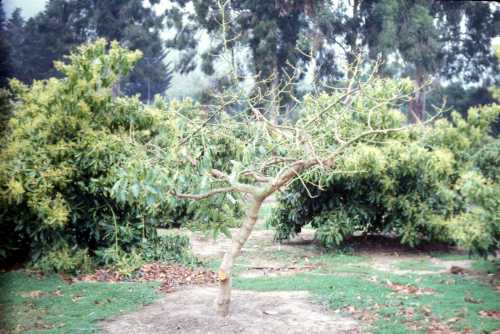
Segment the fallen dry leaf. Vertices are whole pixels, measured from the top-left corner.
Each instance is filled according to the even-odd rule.
[[[63,293],[58,289],[52,292],[51,293],[52,296],[63,296]]]
[[[71,297],[72,301],[76,303],[77,302],[83,297],[80,295],[75,295]]]
[[[26,298],[39,298],[45,295],[46,295],[46,293],[38,290],[34,290],[36,291],[20,292],[19,294],[21,297]]]
[[[429,288],[420,288],[410,285],[404,285],[396,284],[389,282],[388,281],[387,287],[396,292],[406,294],[425,295],[434,294],[435,292],[433,289]]]
[[[344,311],[345,311],[349,313],[351,313],[351,314],[356,312],[356,308],[354,306],[350,305],[346,307],[345,306]]]
[[[432,313],[431,309],[425,306],[421,306],[423,307],[421,308],[425,316],[430,316]]]
[[[480,299],[475,298],[469,294],[464,297],[464,301],[469,303],[476,304],[480,304],[484,302]]]
[[[437,321],[433,321],[429,327],[428,328],[427,334],[461,334],[458,332],[454,331],[451,329],[445,324],[441,323]]]
[[[500,310],[481,310],[480,312],[479,310],[479,315],[483,317],[487,317],[492,318],[499,320],[500,320]]]
[[[142,266],[138,271],[134,278],[130,279],[125,278],[117,272],[111,269],[99,269],[94,274],[78,276],[74,281],[84,281],[88,282],[103,281],[109,282],[130,281],[158,281],[163,282],[161,290],[169,293],[173,287],[183,285],[193,285],[212,284],[217,281],[217,277],[216,273],[202,269],[194,269],[175,264],[155,263],[149,263]]]
[[[265,310],[261,312],[265,313],[263,314],[274,316],[279,314],[279,312],[272,310]]]
[[[458,321],[462,319],[458,317],[454,317],[449,319],[445,322],[448,323],[453,323]]]

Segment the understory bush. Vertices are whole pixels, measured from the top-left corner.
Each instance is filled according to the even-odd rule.
[[[191,245],[188,237],[184,235],[172,234],[167,234],[148,239],[142,246],[143,258],[147,261],[152,262],[152,261],[169,263],[173,262],[182,264],[188,266],[196,266],[200,264],[200,261],[195,257],[191,251]]]
[[[494,252],[498,249],[500,237],[500,188],[498,180],[499,160],[499,141],[489,135],[490,127],[498,117],[500,110],[498,104],[469,109],[467,120],[454,112],[451,121],[442,119],[422,129],[416,128],[403,137],[353,146],[345,157],[336,162],[337,172],[315,171],[294,182],[278,199],[279,204],[273,212],[270,224],[276,228],[276,238],[282,240],[299,233],[304,225],[311,224],[316,230],[316,238],[329,247],[338,246],[356,233],[383,233],[401,238],[401,243],[415,246],[424,241],[442,241],[458,244],[469,250],[485,254]],[[367,118],[353,116],[350,122],[366,126]]]

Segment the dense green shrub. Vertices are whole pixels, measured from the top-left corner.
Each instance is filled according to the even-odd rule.
[[[15,80],[10,83],[17,99],[12,116],[8,124],[8,135],[0,155],[0,207],[1,221],[0,252],[3,257],[19,254],[26,255],[33,259],[56,259],[58,254],[81,256],[81,250],[87,249],[92,255],[95,250],[113,245],[128,250],[143,238],[147,225],[143,224],[147,217],[138,205],[119,202],[109,194],[117,179],[117,167],[128,161],[141,159],[144,154],[139,143],[149,140],[157,134],[154,124],[162,123],[162,131],[169,131],[167,115],[153,107],[146,107],[136,98],[113,97],[112,90],[119,77],[126,75],[141,56],[139,51],[130,52],[113,42],[109,47],[103,39],[92,44],[83,46],[69,56],[68,63],[56,62],[56,67],[63,75],[62,79],[50,79],[46,81],[36,81],[30,86],[26,86]],[[59,269],[68,269],[65,264]]]
[[[94,263],[88,253],[87,249],[83,249],[73,250],[68,247],[70,246],[64,246],[59,249],[45,252],[36,262],[34,262],[32,267],[37,270],[50,273],[53,272],[80,273],[89,273],[94,267]]]
[[[500,182],[500,138],[487,143],[483,146],[474,154],[473,159],[475,167],[477,167],[484,176],[495,182]]]
[[[12,105],[11,107],[10,95],[9,91],[5,89],[0,89],[0,138],[2,138],[3,138],[7,123],[11,115]],[[0,140],[0,146],[1,144],[1,139]]]
[[[228,205],[226,198],[231,194],[221,194],[208,201],[195,202],[173,196],[172,191],[179,193],[190,192],[193,185],[205,191],[209,185],[208,175],[199,176],[201,170],[209,170],[213,168],[226,172],[230,171],[231,161],[241,155],[243,144],[238,138],[213,130],[209,121],[210,116],[198,105],[187,99],[182,101],[172,101],[168,104],[160,100],[155,103],[167,113],[174,116],[170,120],[172,128],[176,129],[175,133],[157,133],[145,147],[148,157],[143,159],[126,161],[117,168],[118,178],[112,189],[112,195],[122,202],[141,206],[154,214],[157,226],[164,227],[177,227],[183,225],[190,228],[216,232],[227,232],[229,226],[235,226],[241,213],[241,208],[238,204]],[[220,118],[216,122],[233,122],[229,119]]]
[[[207,128],[196,130],[193,120],[206,120],[206,112],[189,100],[167,103],[158,97],[152,106],[146,106],[135,97],[114,97],[113,90],[120,77],[127,74],[140,57],[140,52],[131,52],[114,43],[109,45],[103,40],[83,46],[69,56],[67,63],[59,62],[55,64],[63,78],[35,82],[29,87],[14,80],[11,84],[16,100],[0,155],[0,226],[3,232],[0,237],[0,258],[20,256],[38,262],[38,266],[43,269],[74,271],[87,266],[86,256],[97,256],[100,263],[108,265],[114,262],[141,262],[134,260],[140,252],[136,246],[146,238],[154,236],[156,226],[190,224],[194,221],[200,226],[226,231],[228,222],[232,223],[240,207],[211,203],[188,205],[189,201],[179,200],[168,191],[168,183],[173,174],[183,172],[186,178],[177,191],[183,191],[182,186],[203,180],[190,180],[189,168],[195,169],[204,168],[208,165],[224,170],[230,159],[239,153],[238,143]],[[181,157],[173,155],[169,148],[181,141],[186,141],[186,155]],[[191,159],[194,163],[181,171],[177,168],[181,159]],[[196,131],[207,131],[203,143],[196,137],[189,139],[190,134]],[[220,203],[225,202],[221,194]]]
[[[184,235],[172,234],[167,234],[148,239],[142,246],[142,251],[143,257],[146,261],[171,262],[181,263],[190,266],[196,266],[200,264],[200,261],[192,254],[190,242],[188,237]]]
[[[471,250],[483,255],[486,255],[490,253],[495,254],[500,245],[500,184],[488,179],[476,172],[471,171],[462,175],[455,185],[458,201],[462,205],[462,209],[448,219],[444,219],[440,217],[430,223],[442,229],[444,233],[440,238],[446,240],[451,240],[466,249]]]
[[[484,254],[498,249],[499,235],[498,193],[499,189],[497,172],[499,167],[498,141],[494,141],[489,135],[489,128],[499,115],[500,109],[497,105],[469,109],[468,119],[463,119],[458,113],[454,113],[451,121],[441,119],[431,126],[411,131],[407,136],[374,143],[365,143],[354,146],[344,159],[337,161],[337,167],[347,172],[320,172],[310,173],[290,186],[279,198],[279,205],[273,213],[271,223],[276,229],[276,239],[284,239],[299,232],[303,226],[310,223],[316,230],[316,237],[326,246],[337,246],[356,232],[365,233],[388,233],[401,238],[401,242],[413,246],[423,241],[438,240],[458,243],[470,250],[474,250]],[[359,126],[366,125],[366,119],[358,117]],[[348,125],[353,129],[357,125]]]

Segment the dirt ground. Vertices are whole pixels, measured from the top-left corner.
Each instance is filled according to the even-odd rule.
[[[265,292],[233,291],[233,301],[231,305],[231,314],[225,318],[217,316],[214,311],[213,304],[217,289],[203,287],[182,290],[168,295],[156,303],[145,307],[137,312],[120,316],[103,322],[103,332],[108,333],[126,334],[139,333],[151,333],[208,334],[212,333],[223,334],[243,333],[250,334],[315,333],[328,333],[332,334],[341,333],[361,333],[358,323],[354,320],[334,313],[319,304],[312,303],[309,296],[306,292]]]
[[[300,234],[290,240],[280,243],[273,241],[274,231],[265,229],[261,222],[253,232],[242,250],[241,258],[246,262],[241,266],[246,268],[240,273],[240,277],[275,276],[293,274],[303,271],[312,270],[316,267],[306,265],[296,266],[295,263],[301,260],[321,255],[322,251],[319,247],[315,247],[314,230],[309,228],[304,228]],[[402,275],[410,273],[423,275],[449,272],[454,265],[469,270],[472,260],[461,260],[451,261],[428,256],[430,252],[450,251],[451,249],[444,249],[438,245],[425,245],[418,249],[413,249],[403,246],[399,242],[388,239],[373,238],[366,240],[358,240],[351,243],[353,249],[357,255],[366,257],[369,265],[375,269]],[[216,240],[198,233],[185,231],[190,237],[193,253],[199,257],[207,260],[214,259],[221,259],[230,244],[230,239],[222,235]],[[410,260],[421,260],[427,259],[438,268],[431,271],[415,268],[411,270],[397,269],[395,265],[401,261]],[[270,255],[277,252],[283,254],[282,259]]]
[[[129,333],[204,333],[230,334],[237,333],[259,334],[304,333],[361,333],[360,326],[357,321],[352,318],[334,313],[325,306],[313,302],[308,293],[300,291],[288,292],[254,292],[233,290],[230,316],[222,318],[215,314],[213,304],[216,294],[216,288],[210,287],[184,288],[170,294],[155,303],[135,312],[104,321],[102,327],[104,332],[124,334]],[[273,231],[265,230],[261,225],[254,232],[242,251],[242,258],[247,264],[240,276],[258,276],[290,274],[308,270],[308,266],[297,266],[290,262],[288,258],[279,259],[271,259],[265,255],[277,251],[287,254],[292,253],[299,257],[316,255],[316,253],[303,248],[311,244],[313,236],[312,231],[306,230],[294,239],[285,244],[278,244],[273,241]],[[223,235],[216,241],[209,237],[187,231],[182,231],[190,236],[193,253],[205,260],[220,259],[231,241]]]
[[[136,312],[119,316],[102,323],[104,332],[121,334],[130,333],[216,333],[220,334],[245,333],[366,333],[366,329],[352,317],[335,313],[312,301],[307,292],[256,292],[233,290],[230,316],[226,318],[218,317],[214,312],[213,304],[217,288],[204,286],[187,288],[168,294],[159,301]],[[255,277],[288,275],[316,269],[318,265],[312,260],[326,252],[314,242],[314,230],[304,229],[298,236],[284,243],[273,242],[273,230],[267,230],[261,221],[254,231],[243,249],[238,265],[238,277]],[[448,272],[451,266],[470,267],[471,260],[447,261],[429,256],[430,252],[439,250],[410,250],[397,244],[384,244],[383,240],[362,240],[358,243],[353,242],[352,247],[356,254],[365,257],[364,263],[377,270],[403,274],[407,272],[424,275],[429,273]],[[222,235],[215,241],[210,237],[184,230],[176,230],[176,233],[185,233],[190,237],[193,253],[206,261],[220,260],[230,243],[230,239]],[[424,269],[401,270],[395,267],[399,261],[427,259],[440,268],[428,272]]]

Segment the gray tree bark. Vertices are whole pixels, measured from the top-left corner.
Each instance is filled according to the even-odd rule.
[[[242,247],[248,239],[257,221],[259,211],[265,198],[262,196],[252,195],[251,203],[246,212],[245,221],[239,230],[233,235],[230,248],[225,254],[218,273],[219,282],[219,293],[216,300],[216,313],[222,316],[227,316],[229,313],[229,308],[231,297],[231,273],[235,260],[240,254]]]

